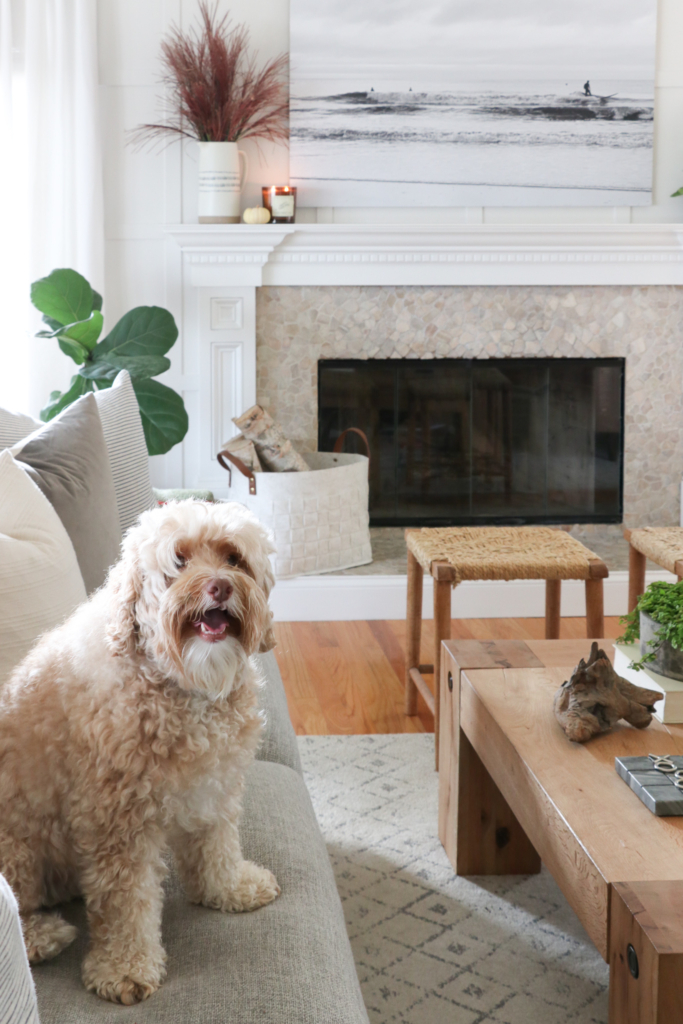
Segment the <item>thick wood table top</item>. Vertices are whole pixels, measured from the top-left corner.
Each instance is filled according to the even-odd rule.
[[[580,658],[589,655],[590,640],[568,641],[446,642],[447,648],[460,668],[460,723],[499,786],[514,798],[514,788],[523,793],[528,785],[541,791],[555,810],[554,819],[569,831],[606,882],[683,880],[683,818],[657,818],[649,812],[614,771],[615,756],[683,753],[683,726],[664,725],[654,720],[646,730],[637,730],[622,722],[613,731],[581,745],[568,740],[555,719],[552,707],[554,693],[569,676]],[[612,641],[599,641],[609,655],[613,655]],[[493,731],[496,735],[496,747],[487,742]],[[524,774],[516,788],[514,772]],[[553,822],[547,818],[545,826],[553,828]]]

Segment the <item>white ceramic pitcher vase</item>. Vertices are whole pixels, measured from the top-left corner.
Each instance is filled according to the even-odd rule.
[[[236,142],[199,142],[199,178],[198,219],[199,223],[238,223],[240,219],[241,192],[247,174],[248,164],[246,154],[239,149]],[[240,174],[240,158],[242,158],[242,166]]]

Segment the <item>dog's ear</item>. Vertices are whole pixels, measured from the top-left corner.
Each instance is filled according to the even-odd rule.
[[[136,548],[129,542],[124,548],[123,558],[111,569],[106,586],[111,590],[111,607],[109,623],[106,634],[108,647],[116,657],[135,652],[137,634],[136,603],[142,594],[142,577]]]

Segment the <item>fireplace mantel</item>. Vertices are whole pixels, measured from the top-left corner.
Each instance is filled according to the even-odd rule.
[[[241,225],[178,225],[168,230],[182,250],[190,284],[198,288],[231,283],[242,286],[363,285],[630,285],[683,284],[683,224],[643,225],[330,225],[323,224]]]
[[[168,229],[180,250],[182,293],[183,378],[175,383],[187,397],[192,411],[190,430],[183,447],[182,464],[174,479],[183,478],[186,486],[209,488],[219,496],[227,495],[227,476],[215,459],[221,444],[236,432],[231,419],[256,402],[256,289],[261,286],[480,286],[683,285],[683,225],[474,225],[444,226],[416,225],[239,225],[177,225]]]

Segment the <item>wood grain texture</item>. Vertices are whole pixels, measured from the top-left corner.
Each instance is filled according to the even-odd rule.
[[[443,641],[451,638],[451,594],[452,590],[451,581],[447,578],[435,578],[433,595],[434,611],[433,627],[434,631],[434,653],[433,657],[434,673],[434,720],[435,742],[435,767],[438,772],[439,765],[439,734],[440,700],[441,646]]]
[[[610,953],[610,1024],[669,1024],[683,1020],[683,881],[663,883],[633,881],[628,883],[618,883],[613,886],[611,904]],[[638,959],[638,978],[634,977],[629,967],[628,946],[632,945]]]
[[[599,639],[604,637],[604,615],[603,578],[587,579],[585,583],[586,607],[586,636]]]
[[[645,590],[646,556],[630,544],[629,549],[629,575],[628,608],[629,613],[635,608],[638,598]]]
[[[479,694],[480,687],[498,686],[507,696],[507,710],[512,715],[511,729],[516,741],[525,711],[524,704],[515,710],[521,687],[513,685],[517,676],[533,680],[533,684],[542,683],[545,669],[514,669],[510,670],[462,670],[460,691],[460,727],[477,752],[486,769],[514,813],[521,827],[550,871],[602,956],[607,959],[609,884],[585,850],[573,829],[558,811],[555,801],[545,788],[547,765],[542,762],[540,777],[529,755],[528,745],[520,752],[507,734],[505,724],[501,725]],[[546,722],[568,743],[547,705],[542,721],[526,716],[530,730],[529,745],[541,743],[543,749],[547,748]],[[566,780],[572,777],[572,766],[560,761],[555,767],[558,773],[564,772],[567,790]]]
[[[464,732],[460,730],[458,749],[457,814],[456,855],[455,863],[456,873],[460,875],[497,875],[538,873],[541,868],[541,860],[512,810],[493,780]]]
[[[417,706],[417,690],[410,674],[410,670],[418,665],[420,660],[420,647],[422,616],[423,570],[411,551],[407,551],[407,602],[406,619],[407,639],[405,669],[405,714],[411,716],[416,714]]]
[[[274,630],[278,644],[274,651],[282,673],[292,719],[299,734],[325,734],[363,732],[371,733],[433,731],[433,719],[422,698],[418,695],[416,716],[406,716],[404,712],[404,690],[406,622],[402,619],[364,622],[275,623]],[[544,619],[452,619],[451,628],[453,638],[464,640],[526,640],[530,646],[544,643]],[[329,667],[329,652],[342,649],[354,679],[355,709],[348,704],[347,674],[332,672]],[[419,663],[424,664],[432,661],[434,643],[433,620],[423,620]],[[584,637],[586,620],[581,618],[562,618],[561,635],[566,639]],[[377,702],[374,697],[377,687],[389,694],[392,711],[385,717],[386,705]],[[617,618],[606,619],[608,634],[615,638],[622,629]],[[357,650],[349,637],[358,636],[359,628],[363,637],[363,644]],[[584,641],[586,654],[591,646]]]
[[[562,580],[546,580],[545,589],[545,635],[547,639],[559,639],[560,635],[561,609],[561,590]]]

